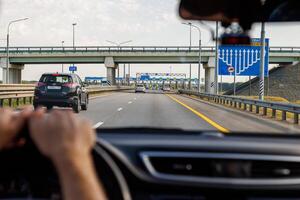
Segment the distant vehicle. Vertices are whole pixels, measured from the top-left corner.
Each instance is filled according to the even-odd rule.
[[[36,86],[34,94],[33,106],[36,108],[39,106],[45,106],[50,110],[53,106],[66,107],[70,107],[75,111],[73,112],[79,113],[80,109],[87,110],[88,106],[88,94],[86,90],[85,85],[81,80],[79,76],[75,74],[59,74],[57,73],[51,74],[43,74]]]
[[[171,91],[171,90],[170,86],[164,86],[163,89],[163,91]]]
[[[142,84],[137,84],[135,90],[136,94],[137,92],[141,92],[145,93],[146,91],[146,89],[144,85]]]

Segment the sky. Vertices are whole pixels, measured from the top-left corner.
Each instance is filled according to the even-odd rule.
[[[11,46],[61,46],[61,42],[65,41],[65,46],[72,46],[72,23],[76,22],[76,46],[106,46],[111,45],[106,40],[121,42],[131,40],[133,41],[127,45],[138,46],[162,46],[166,45],[173,46],[189,46],[189,27],[181,24],[183,21],[178,15],[178,0],[0,0],[0,46],[5,46],[6,31],[8,22],[12,20],[27,17],[29,20],[15,24],[11,29]],[[266,37],[270,38],[270,46],[300,46],[300,23],[294,24],[280,25],[272,25],[268,24],[266,27]],[[187,64],[176,65],[172,64],[151,65],[141,64],[136,64],[131,66],[131,76],[135,76],[136,72],[169,72],[188,73],[189,67]],[[61,70],[61,65],[26,65],[22,74],[24,80],[38,80],[42,73],[47,72],[56,72]],[[106,76],[106,69],[101,63],[96,65],[78,65],[78,74],[83,78],[86,76]],[[203,45],[214,45],[211,36],[205,27],[201,27]],[[260,28],[259,24],[254,26],[250,36],[255,37],[260,37]],[[193,29],[192,39],[192,43],[195,47],[198,43],[198,32]],[[197,77],[197,65],[192,65],[192,76]],[[0,69],[0,81],[2,78],[2,69]],[[119,73],[123,74],[123,68],[121,68]],[[203,78],[204,71],[202,68],[201,73]],[[232,79],[228,78],[226,80],[230,81]]]

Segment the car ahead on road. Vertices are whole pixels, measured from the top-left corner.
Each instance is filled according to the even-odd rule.
[[[141,92],[145,93],[146,91],[146,89],[144,85],[142,84],[137,84],[135,88],[135,92],[138,93],[136,92]]]
[[[163,89],[163,91],[167,92],[171,91],[171,90],[170,86],[164,86]]]
[[[79,76],[75,74],[52,73],[48,73],[42,75],[40,79],[35,88],[33,104],[35,109],[39,106],[45,106],[50,110],[53,106],[66,107],[70,107],[75,111],[73,112],[79,113],[81,109],[86,111],[88,107],[89,99],[88,101],[89,96],[85,87],[85,85],[81,80]]]

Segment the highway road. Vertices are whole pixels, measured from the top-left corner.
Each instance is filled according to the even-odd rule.
[[[151,93],[134,93],[135,92],[121,92],[107,93],[90,100],[88,111],[81,111],[80,115],[86,117],[91,120],[95,128],[113,128],[136,127],[169,128],[174,128],[188,130],[198,130],[202,131],[209,130],[215,130],[225,132],[269,132],[276,133],[280,132],[287,133],[300,133],[299,126],[273,120],[269,119],[249,113],[225,107],[185,96],[174,94],[165,94],[161,92]]]

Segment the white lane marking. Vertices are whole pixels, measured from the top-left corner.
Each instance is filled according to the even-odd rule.
[[[132,104],[132,101],[129,101],[128,104]]]
[[[137,98],[134,98],[134,100],[137,100]]]
[[[103,125],[104,122],[101,122],[101,121],[97,123],[92,127],[95,129],[96,129],[102,125]]]
[[[124,109],[120,107],[120,109],[119,107],[117,111],[119,112],[123,110]]]

